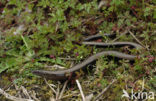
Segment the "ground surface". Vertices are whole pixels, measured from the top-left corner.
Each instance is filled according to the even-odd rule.
[[[1,0],[0,3],[0,75],[0,88],[10,95],[23,99],[32,99],[36,101],[54,101],[55,99],[59,99],[63,101],[71,101],[82,100],[82,96],[75,80],[69,81],[62,95],[61,94],[62,88],[65,84],[64,82],[60,82],[49,80],[33,75],[31,71],[36,69],[53,70],[53,66],[69,68],[78,63],[82,60],[91,55],[103,50],[117,50],[122,52],[135,54],[140,57],[133,62],[126,60],[120,60],[110,57],[100,57],[93,66],[97,67],[92,70],[88,70],[87,72],[82,72],[78,79],[82,87],[82,91],[87,98],[94,99],[101,93],[104,88],[108,88],[104,94],[100,97],[97,98],[103,101],[131,101],[132,98],[121,97],[124,89],[130,96],[132,89],[135,92],[147,92],[148,97],[149,97],[153,91],[156,97],[156,58],[155,60],[156,52],[156,0],[106,0],[102,1],[98,0]],[[141,50],[132,49],[127,46],[119,48],[111,48],[99,49],[95,47],[81,45],[81,43],[86,36],[98,34],[104,35],[104,33],[115,33],[116,37],[112,39],[104,36],[103,38],[95,41],[100,42],[125,41],[138,43],[145,48]],[[11,98],[6,98],[1,90],[0,101],[7,101]],[[110,87],[110,85],[114,79],[116,81]],[[150,101],[154,101],[153,99],[147,98]],[[66,58],[70,58],[72,60],[67,60]],[[137,99],[140,97],[136,94]]]

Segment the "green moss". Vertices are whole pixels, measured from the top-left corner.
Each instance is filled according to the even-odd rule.
[[[108,86],[112,79],[116,78],[118,83],[113,84],[113,86],[101,97],[111,101],[113,100],[118,101],[126,99],[121,99],[122,89],[133,86],[141,90],[141,85],[134,82],[142,82],[142,77],[146,78],[145,87],[146,90],[155,90],[155,75],[154,77],[156,60],[150,57],[156,55],[156,47],[155,43],[156,37],[155,31],[156,27],[156,19],[155,0],[142,0],[142,2],[134,0],[112,0],[105,6],[98,10],[98,0],[40,0],[36,1],[26,0],[1,0],[0,3],[0,49],[0,72],[3,79],[0,83],[0,87],[4,87],[5,84],[8,85],[12,82],[18,86],[23,85],[29,90],[35,91],[39,99],[44,101],[56,96],[47,85],[42,78],[37,77],[30,72],[37,69],[52,70],[54,68],[47,68],[47,66],[51,66],[56,64],[64,67],[69,68],[73,62],[60,59],[69,57],[76,59],[73,64],[79,63],[80,61],[93,54],[103,50],[116,50],[128,53],[137,54],[141,56],[133,62],[125,60],[117,60],[114,58],[100,57],[94,66],[98,68],[91,71],[88,69],[89,75],[81,75],[87,77],[80,77],[80,82],[82,83],[85,95],[89,94],[93,92],[100,93],[101,90]],[[137,42],[130,34],[121,35],[126,30],[130,30],[135,36],[146,48],[138,51],[135,49],[131,50],[129,47],[100,49],[93,47],[81,45],[82,40],[89,35],[97,34],[95,33],[98,32],[103,35],[103,33],[116,33],[118,40],[116,41],[124,41]],[[64,95],[70,95],[63,100],[70,100],[81,99],[79,91],[74,84],[72,86],[68,85],[67,89],[65,90]],[[11,87],[9,93],[14,96],[17,92],[14,87]],[[113,39],[105,37],[101,40],[96,41],[111,42]],[[50,84],[59,85],[56,81],[49,81]],[[1,100],[6,98],[0,97]],[[132,90],[127,88],[127,91]],[[63,84],[62,82],[60,89],[63,85]],[[81,74],[86,74],[85,72]],[[34,87],[38,86],[38,88]]]

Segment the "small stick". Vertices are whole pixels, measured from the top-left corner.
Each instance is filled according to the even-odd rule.
[[[11,95],[7,93],[3,90],[0,88],[0,93],[6,97],[8,99],[14,101],[33,101],[35,100],[21,98],[16,97]]]
[[[70,61],[68,60],[74,61],[78,59],[74,58],[64,58],[60,57],[59,59],[65,60]]]
[[[19,88],[15,83],[14,85],[17,92],[16,95],[18,95],[19,98],[21,98],[21,93]]]
[[[107,7],[107,5],[109,1],[107,0],[102,0],[99,2],[98,9],[101,9],[103,7]]]
[[[120,37],[128,33],[127,29],[126,31],[125,31],[120,35],[111,42],[113,42],[117,41]]]
[[[65,82],[61,92],[59,98],[57,99],[61,99],[63,95],[63,94],[68,82],[68,80],[65,81],[67,82]],[[73,65],[73,61],[70,66],[71,68]]]
[[[61,99],[63,95],[63,94],[68,82],[68,79],[64,84],[64,85],[60,94],[59,99]]]
[[[37,97],[36,99],[36,95],[35,91],[32,91],[31,96],[35,101],[40,101]]]
[[[77,85],[80,91],[82,98],[83,101],[87,101],[85,99],[85,97],[83,93],[82,88],[78,80],[76,80]]]
[[[143,76],[143,81],[142,88],[142,92],[144,89],[144,85],[145,81]]]
[[[60,26],[59,22],[56,22],[55,34],[57,32]]]
[[[65,67],[58,65],[54,65],[52,66],[45,66],[43,67],[49,68],[53,68],[60,69],[64,69]]]
[[[139,38],[138,40],[135,35],[129,30],[130,35],[142,46],[148,50],[149,50],[149,48],[144,46],[141,42],[140,40],[139,42]]]
[[[68,97],[72,97],[73,96],[73,92],[72,94],[65,95],[60,99],[64,99]],[[77,93],[76,92],[76,94],[77,94]]]
[[[27,90],[24,86],[21,86],[21,88],[25,96],[26,95],[30,100],[31,98]]]
[[[50,85],[44,77],[44,80],[46,83],[55,94],[56,94],[56,92]]]
[[[94,101],[98,100],[103,94],[104,96],[104,94],[110,87],[114,82],[116,82],[115,78],[108,86],[104,89],[103,90],[99,95],[95,97]]]
[[[59,81],[58,84],[56,95],[56,99],[57,101],[60,93],[60,85],[59,87],[60,83]]]

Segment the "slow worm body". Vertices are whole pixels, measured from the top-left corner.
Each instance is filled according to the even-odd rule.
[[[104,56],[111,56],[124,59],[133,60],[138,56],[132,55],[130,55],[116,51],[103,51],[101,52],[100,52],[89,57],[80,63],[76,65],[69,69],[56,71],[50,71],[38,70],[34,70],[32,73],[39,76],[51,79],[52,80],[67,80],[70,76],[71,73],[74,73],[80,70],[81,69],[85,68],[87,65],[93,62],[99,58],[99,57]],[[112,43],[92,42],[83,42],[82,44],[88,45],[99,46],[124,46],[126,45],[131,46],[137,49],[139,49],[143,47],[138,44],[131,42],[116,42]],[[92,39],[96,37],[101,37],[98,35],[94,37],[93,36],[88,38],[87,40],[86,38],[87,41]]]
[[[134,60],[136,57],[137,56],[125,54],[120,52],[114,51],[104,51],[102,52],[101,52],[91,56],[82,62],[69,69],[57,71],[51,71],[37,70],[33,71],[34,74],[44,77],[54,80],[64,80],[69,79],[67,78],[71,75],[67,75],[73,73],[85,67],[89,64],[96,60],[97,59],[102,56],[112,56],[116,57],[130,60]]]

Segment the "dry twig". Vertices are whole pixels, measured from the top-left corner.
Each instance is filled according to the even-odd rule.
[[[17,85],[15,83],[14,86],[17,92],[15,96],[17,95],[19,98],[22,98],[21,91]]]
[[[75,58],[62,58],[60,57],[59,59],[70,61],[68,60],[73,61],[78,60]]]
[[[127,29],[126,31],[125,31],[118,36],[118,37],[111,41],[113,42],[117,41],[120,37],[128,33]]]
[[[63,95],[63,94],[68,82],[68,79],[64,84],[64,85],[60,94],[59,99],[61,99]]]
[[[30,100],[31,98],[27,90],[24,86],[21,86],[21,88],[23,92],[23,94],[29,98]]]
[[[108,86],[104,89],[103,90],[99,95],[95,97],[94,101],[96,101],[109,89],[112,84],[116,82],[115,78]]]
[[[64,69],[65,67],[58,65],[54,65],[52,66],[45,66],[43,67],[49,68],[53,68],[60,69]]]
[[[31,93],[31,97],[36,101],[40,101],[37,97],[36,99],[36,95],[35,91],[32,91]]]
[[[52,88],[45,78],[44,79],[46,83],[55,94],[56,94],[56,90],[55,92],[54,88]]]
[[[56,95],[56,99],[57,101],[60,93],[60,83],[58,81],[58,85]]]
[[[83,101],[86,101],[85,98],[84,94],[82,90],[82,88],[78,80],[76,80],[77,85],[80,91],[82,98]]]
[[[140,42],[138,38],[136,38],[136,37],[130,30],[128,31],[133,38],[142,46],[148,50],[149,50],[149,48],[144,46],[141,42],[141,40]]]
[[[3,90],[0,88],[0,93],[6,97],[8,99],[14,101],[35,101],[31,99],[29,99],[19,98],[11,95],[7,93]]]

